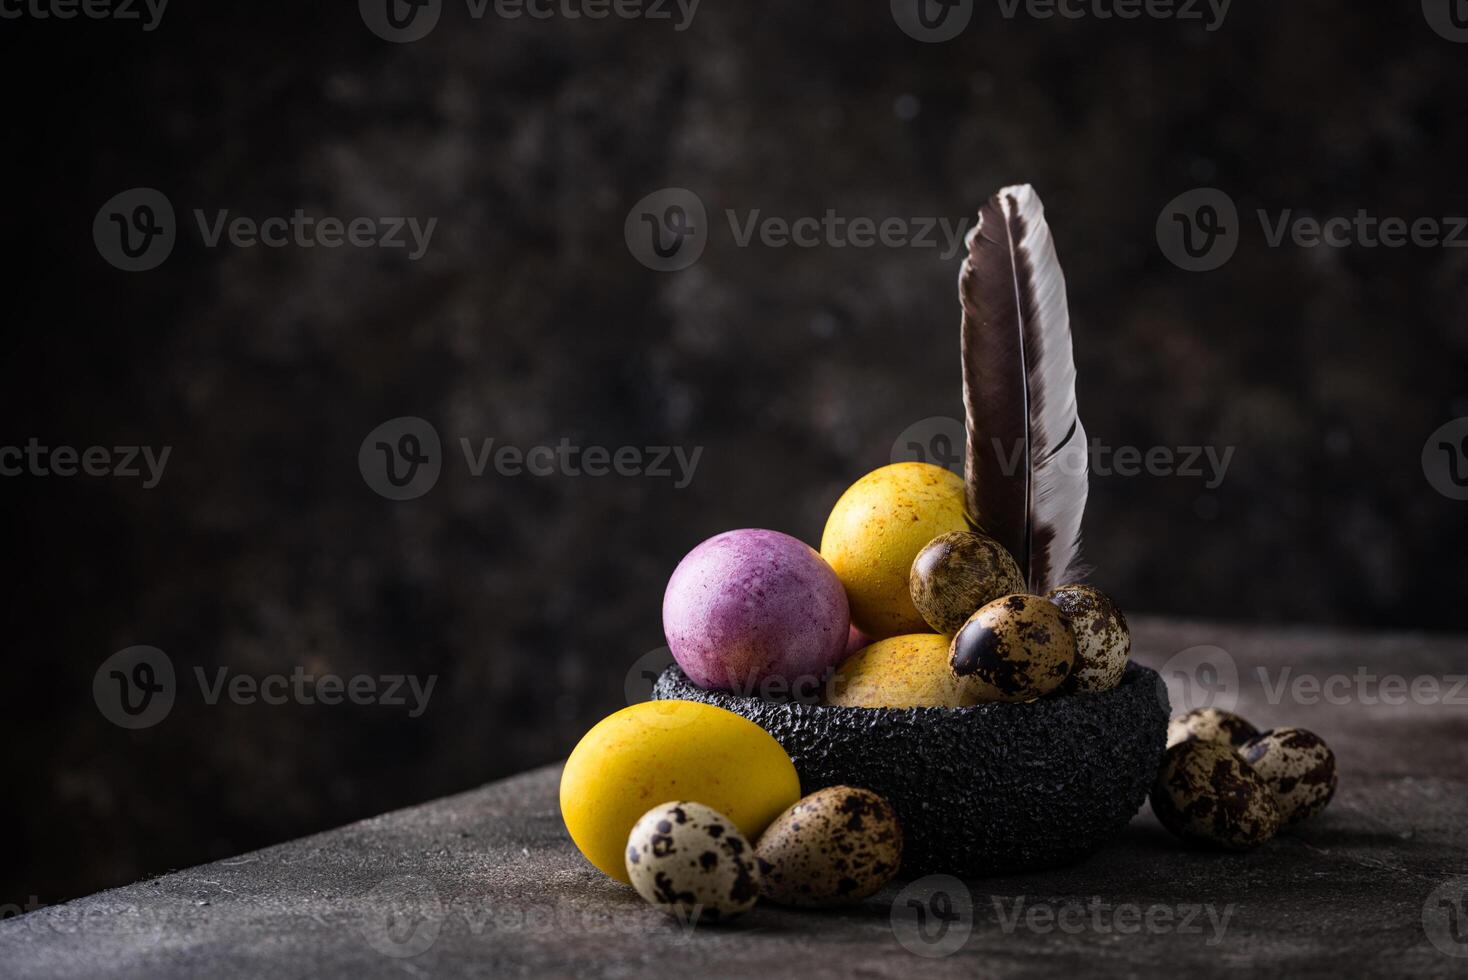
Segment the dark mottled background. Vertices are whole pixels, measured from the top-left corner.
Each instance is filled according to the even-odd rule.
[[[1169,199],[1201,184],[1225,189],[1241,208],[1414,217],[1462,213],[1468,48],[1431,32],[1416,2],[1239,4],[1216,33],[1191,22],[1003,19],[987,0],[959,40],[923,45],[899,32],[885,2],[827,5],[705,1],[684,33],[667,22],[470,19],[454,1],[427,40],[396,46],[371,35],[351,4],[172,5],[156,32],[114,22],[0,20],[9,166],[5,443],[173,446],[160,487],[120,479],[15,477],[0,481],[11,526],[5,630],[20,682],[10,689],[5,807],[18,825],[0,864],[0,902],[50,901],[271,842],[473,785],[563,755],[591,722],[621,704],[628,664],[660,643],[663,581],[686,549],[721,528],[768,525],[817,542],[826,511],[847,482],[888,460],[893,441],[913,421],[959,412],[955,262],[930,249],[736,248],[719,212],[964,217],[1000,184],[1028,179],[1043,191],[1070,281],[1083,418],[1107,445],[1237,447],[1221,487],[1182,477],[1096,478],[1086,528],[1097,581],[1131,610],[1256,622],[1297,621],[1418,630],[1462,629],[1464,506],[1433,491],[1419,461],[1429,432],[1468,410],[1468,250],[1269,248],[1251,219],[1233,262],[1209,275],[1180,272],[1158,250],[1153,225]],[[90,695],[93,672],[112,651],[142,642],[163,648],[179,670],[438,674],[430,708],[207,705],[187,688],[163,724],[129,733],[104,721]],[[440,225],[422,262],[391,250],[204,249],[187,221],[193,207],[251,215],[436,215]],[[511,443],[704,447],[692,486],[645,478],[470,477],[454,445],[460,436]],[[665,185],[693,189],[717,219],[708,252],[688,271],[659,275],[633,261],[622,233],[632,203]],[[102,262],[90,235],[101,202],[135,185],[163,190],[183,217],[180,245],[159,269],[129,275]],[[439,485],[417,501],[385,501],[358,474],[357,447],[374,425],[401,414],[430,419],[450,449]]]

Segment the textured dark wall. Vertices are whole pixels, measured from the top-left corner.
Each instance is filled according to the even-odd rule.
[[[1199,477],[1097,477],[1086,527],[1096,581],[1132,610],[1262,621],[1461,630],[1463,505],[1434,491],[1420,463],[1428,433],[1468,410],[1468,250],[1268,247],[1253,210],[1441,217],[1464,211],[1462,105],[1468,48],[1434,34],[1416,3],[1236,5],[1218,31],[1176,21],[1006,20],[987,2],[958,40],[924,45],[902,34],[884,2],[832,5],[705,1],[685,32],[666,22],[471,19],[453,2],[430,37],[399,46],[371,35],[351,4],[170,6],[156,31],[109,21],[2,21],[13,260],[6,286],[6,444],[172,446],[163,481],[22,476],[0,480],[12,526],[6,630],[19,669],[6,778],[19,835],[0,864],[1,902],[50,901],[414,802],[558,757],[593,720],[620,704],[627,665],[660,643],[664,579],[689,546],[730,526],[771,526],[817,542],[826,511],[847,482],[889,459],[893,442],[912,422],[958,412],[956,261],[931,248],[737,248],[721,212],[964,219],[1000,184],[1031,180],[1044,195],[1070,283],[1082,412],[1091,435],[1109,446],[1234,446],[1227,477],[1211,491]],[[93,673],[110,653],[136,643],[166,650],[187,688],[194,670],[437,675],[430,707],[418,719],[380,705],[207,705],[192,687],[160,725],[130,733],[107,722],[92,698]],[[191,209],[253,215],[438,217],[430,250],[204,248]],[[518,445],[703,447],[691,486],[646,477],[471,477],[456,449],[460,436]],[[648,271],[628,253],[623,220],[642,195],[670,185],[693,190],[709,207],[713,236],[700,262],[677,274]],[[1246,215],[1236,256],[1217,272],[1181,272],[1160,251],[1153,229],[1166,202],[1198,185],[1223,188]],[[446,443],[444,475],[425,497],[394,503],[370,491],[357,467],[359,443],[380,422],[409,414],[430,420]],[[158,269],[127,274],[101,260],[90,230],[102,202],[137,185],[163,191],[179,213],[179,244]]]

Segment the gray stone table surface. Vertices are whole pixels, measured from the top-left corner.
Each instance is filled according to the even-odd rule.
[[[1337,799],[1316,821],[1250,855],[1189,851],[1162,831],[1145,806],[1120,838],[1093,858],[1066,870],[957,882],[899,883],[860,906],[840,911],[794,911],[763,905],[734,927],[685,926],[647,907],[630,889],[606,879],[582,860],[563,831],[557,804],[558,765],[543,768],[469,792],[260,851],[119,888],[0,922],[0,974],[29,977],[346,977],[507,976],[834,977],[1122,975],[1184,977],[1248,971],[1265,976],[1468,976],[1468,824],[1464,740],[1468,733],[1468,694],[1454,678],[1468,672],[1468,638],[1259,629],[1140,618],[1134,625],[1137,660],[1165,669],[1175,708],[1206,696],[1231,702],[1261,727],[1294,723],[1322,734],[1336,750],[1342,776]]]

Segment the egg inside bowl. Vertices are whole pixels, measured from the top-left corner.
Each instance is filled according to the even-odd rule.
[[[1155,778],[1165,743],[1170,708],[1164,685],[1153,670],[1132,662],[1117,687],[1103,692],[1057,695],[1025,703],[989,703],[957,708],[876,708],[803,703],[701,689],[675,663],[654,685],[653,698],[704,702],[742,715],[769,732],[792,758],[804,793],[841,784],[869,789],[888,799],[897,812],[904,832],[904,873],[913,876],[938,873],[977,877],[1057,867],[1082,859],[1110,840],[1137,813]]]

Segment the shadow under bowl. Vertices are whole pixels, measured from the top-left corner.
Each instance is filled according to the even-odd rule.
[[[840,784],[867,788],[885,797],[896,809],[904,831],[904,873],[913,876],[938,873],[977,877],[1065,866],[1093,853],[1120,831],[1138,811],[1158,772],[1170,711],[1165,688],[1154,670],[1132,663],[1117,688],[1101,693],[1059,696],[1021,704],[992,703],[963,708],[858,708],[776,701],[698,688],[675,663],[658,678],[652,697],[703,702],[735,712],[766,729],[791,755],[805,793]]]

